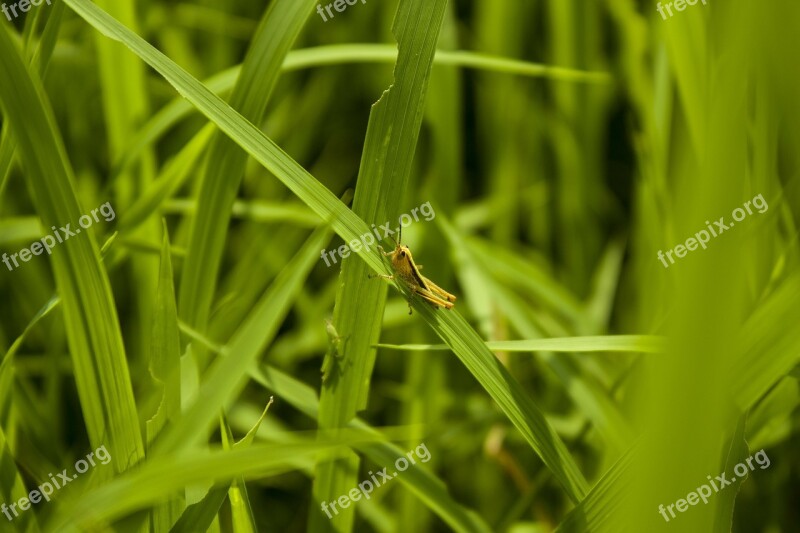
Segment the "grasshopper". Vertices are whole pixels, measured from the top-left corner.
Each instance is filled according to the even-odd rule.
[[[323,364],[321,369],[322,375],[322,381],[324,384],[328,380],[336,362],[343,356],[342,351],[345,339],[339,335],[331,320],[325,318],[326,328],[326,332],[328,336],[328,349],[324,357]]]
[[[456,297],[443,289],[421,274],[422,265],[416,265],[409,248],[401,244],[402,236],[400,231],[399,240],[395,240],[396,248],[391,252],[386,252],[379,246],[379,250],[386,256],[391,257],[391,264],[395,274],[391,275],[377,275],[383,278],[393,280],[400,280],[415,294],[432,304],[436,310],[440,306],[449,309],[453,308]],[[412,314],[412,308],[409,300],[409,314]]]

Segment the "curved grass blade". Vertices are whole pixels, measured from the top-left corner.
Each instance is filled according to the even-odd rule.
[[[639,335],[611,335],[609,336],[591,336],[501,341],[490,341],[485,343],[486,347],[493,351],[520,352],[536,352],[540,351],[588,353],[597,352],[664,353],[664,338],[655,336]],[[451,350],[446,344],[406,344],[402,345],[386,344],[377,344],[376,347],[396,350],[411,351],[432,351]]]
[[[396,479],[419,497],[421,502],[427,506],[454,530],[459,533],[487,533],[491,529],[476,513],[467,509],[454,500],[443,483],[428,470],[421,468],[414,468],[406,471]],[[317,419],[319,411],[319,401],[316,393],[311,387],[274,367],[264,365],[250,372],[251,377],[256,381],[310,418]],[[374,462],[385,465],[391,464],[404,455],[404,450],[393,444],[384,441],[356,447]],[[379,435],[379,432],[357,417],[349,423],[349,427],[361,429]]]
[[[379,222],[397,220],[408,185],[423,116],[427,88],[447,0],[401,0],[392,27],[399,51],[392,84],[371,109],[352,210],[364,220]],[[347,339],[344,361],[323,383],[318,421],[319,427],[324,429],[345,427],[366,405],[376,352],[372,346],[379,338],[386,295],[386,288],[378,280],[368,281],[369,267],[361,260],[343,259],[332,324],[341,337]],[[345,533],[352,530],[355,514],[355,506],[345,508],[331,518],[317,511],[319,504],[335,499],[357,484],[359,458],[354,453],[343,457],[327,458],[316,467],[308,531]]]
[[[181,406],[180,351],[180,339],[171,260],[169,238],[166,221],[162,221],[163,232],[159,274],[155,305],[153,313],[153,328],[151,339],[149,366],[151,376],[161,393],[161,399],[155,414],[145,424],[147,446],[153,442],[166,424],[177,419],[180,415]],[[154,508],[153,523],[156,532],[168,531],[171,525],[179,519],[184,508],[184,498],[182,494]]]
[[[53,294],[49,300],[40,308],[19,336],[15,340],[7,352],[3,354],[2,363],[0,363],[0,371],[10,361],[20,348],[27,337],[36,325],[58,307],[62,302],[61,297],[57,294]],[[101,250],[101,257],[104,258],[106,253],[115,240],[118,234],[115,232],[104,244]]]
[[[635,447],[623,455],[603,476],[592,488],[588,495],[572,510],[556,529],[555,533],[579,533],[592,532],[603,533],[615,531],[616,523],[612,520],[615,510],[623,505],[625,493],[622,483],[625,475],[629,472],[634,459]]]
[[[43,78],[46,72],[55,47],[65,8],[62,2],[57,0],[48,19],[40,39],[40,44],[35,50],[31,64],[34,70]],[[17,145],[7,125],[3,124],[0,140],[0,197],[2,197],[9,178],[15,150]],[[25,50],[29,52],[32,41],[26,38],[25,43]],[[42,10],[38,10],[36,18],[30,20],[38,20]],[[27,20],[26,21],[26,30],[28,29]]]
[[[233,529],[234,533],[253,533],[257,529],[244,479],[240,477],[234,480],[228,491],[231,509]],[[235,443],[226,415],[222,412],[220,425],[222,429],[223,445],[225,449],[245,448],[252,445],[258,430],[273,402],[273,397],[271,396],[261,415],[243,438]]]
[[[74,235],[54,250],[51,259],[58,289],[62,299],[67,336],[74,368],[77,387],[90,440],[95,448],[107,443],[117,471],[122,471],[142,458],[144,452],[123,343],[109,280],[101,264],[99,249],[91,232]],[[72,185],[74,178],[53,114],[39,79],[32,76],[4,27],[0,31],[0,69],[5,73],[0,79],[0,105],[18,143],[20,156],[26,170],[28,186],[38,213],[45,227],[75,223],[83,213]]]
[[[233,205],[249,155],[227,136],[217,133],[211,143],[197,199],[197,210],[204,215],[192,218],[191,232],[179,290],[179,315],[191,327],[204,331],[212,303]],[[280,67],[286,54],[293,45],[312,9],[316,0],[277,0],[271,3],[254,37],[231,97],[231,106],[252,122],[260,122],[280,73]]]
[[[592,72],[535,63],[468,51],[437,50],[434,60],[434,65],[470,68],[480,71],[503,73],[537,78],[542,77],[569,82],[606,83],[612,79],[607,72]],[[359,63],[383,63],[394,64],[397,60],[397,46],[369,43],[318,46],[289,51],[281,67],[281,72],[289,72],[312,68]],[[155,114],[141,130],[117,163],[111,174],[112,179],[129,166],[146,146],[153,143],[183,118],[194,112],[194,107],[184,99],[180,98],[172,101]],[[202,82],[208,89],[221,96],[232,90],[241,72],[241,64],[215,74]]]
[[[253,311],[223,349],[225,355],[217,359],[208,370],[193,401],[174,425],[166,429],[154,446],[157,454],[188,448],[207,437],[208,430],[227,399],[232,397],[243,387],[248,370],[266,345],[272,340],[318,257],[319,251],[330,238],[332,232],[327,228],[318,228],[310,237],[293,259],[288,263],[261,298]]]
[[[296,468],[297,459],[311,456],[326,450],[373,441],[375,437],[362,431],[350,430],[337,436],[321,435],[316,442],[299,441],[283,444],[256,445],[225,451],[188,451],[181,454],[149,459],[142,466],[84,494],[74,505],[62,507],[49,525],[47,531],[74,532],[91,531],[99,525],[153,505],[188,485],[229,481],[240,476],[246,479],[256,479]]]
[[[232,210],[233,217],[262,223],[279,222],[286,222],[303,227],[312,228],[316,227],[322,222],[319,217],[301,203],[274,202],[257,200],[235,201]],[[196,203],[190,199],[182,198],[174,198],[167,201],[162,207],[164,213],[176,213],[183,214],[196,212]]]
[[[741,350],[726,373],[727,377],[726,382],[732,383],[737,403],[742,410],[747,410],[800,361],[800,339],[792,329],[785,326],[800,317],[800,275],[795,274],[783,282],[775,291],[749,318],[741,332],[738,344]]]
[[[231,481],[216,483],[200,501],[187,507],[179,519],[169,531],[172,533],[180,533],[196,531],[208,531],[212,524],[227,496]]]
[[[456,310],[440,311],[406,293],[415,310],[450,348],[496,402],[561,484],[568,496],[575,502],[581,501],[587,491],[586,481],[566,447],[527,393],[486,346],[484,342]]]
[[[491,72],[538,78],[550,78],[562,81],[584,83],[607,83],[612,80],[607,72],[594,72],[535,63],[472,51],[456,50],[437,50],[434,59],[435,65],[453,66]],[[319,46],[292,51],[287,57],[283,67],[289,71],[306,68],[349,63],[396,63],[398,56],[397,48],[392,45],[371,44],[361,43],[359,44],[343,44]]]
[[[369,227],[330,192],[256,128],[165,56],[86,0],[64,0],[75,12],[109,37],[123,41],[138,55],[156,69],[183,95],[270,171],[325,220],[330,220],[333,228],[346,242],[351,242],[370,232]],[[457,312],[440,313],[437,318],[427,306],[415,302],[414,307],[436,332],[453,350],[478,379],[541,457],[574,501],[579,501],[586,490],[586,482],[563,444],[521,387],[499,363],[480,338]],[[387,273],[385,265],[377,253],[362,251],[355,252],[376,272]]]
[[[138,36],[87,0],[64,0],[70,8],[101,32],[111,38],[123,42],[136,54],[155,69],[186,98],[260,163],[269,170],[324,220],[330,221],[333,228],[342,238],[349,242],[370,231],[369,227],[326,188],[257,128],[177,65]],[[357,253],[377,271],[384,271],[384,266],[377,254],[361,250]]]

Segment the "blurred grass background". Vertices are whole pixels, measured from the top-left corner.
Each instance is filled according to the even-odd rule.
[[[0,502],[8,505],[103,444],[113,457],[11,522],[0,514],[0,531],[425,531],[792,532],[800,529],[799,340],[793,329],[800,303],[797,244],[800,71],[797,62],[800,6],[788,0],[696,4],[664,21],[651,1],[365,0],[324,21],[311,0],[209,2],[52,0],[11,21],[0,18],[0,251],[10,255],[109,200],[117,215],[12,270],[0,269]],[[389,268],[376,250],[362,250],[329,268],[319,256],[429,201],[437,216],[402,232],[425,275],[459,297],[453,312],[415,301],[409,317],[405,290],[368,277]],[[674,502],[762,448],[772,464],[666,523],[657,508]],[[319,509],[423,442],[432,458],[330,519]],[[770,206],[665,269],[656,252],[669,249],[760,193]],[[323,384],[320,369],[325,354],[335,357],[333,374]],[[326,335],[325,319],[332,319],[341,342]]]

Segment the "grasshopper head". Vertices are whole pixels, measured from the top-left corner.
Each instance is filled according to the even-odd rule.
[[[391,260],[394,270],[402,276],[404,275],[410,275],[412,271],[413,259],[412,255],[408,247],[404,245],[398,244],[391,254]]]

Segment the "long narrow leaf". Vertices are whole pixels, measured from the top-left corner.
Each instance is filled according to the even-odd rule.
[[[57,285],[62,299],[67,336],[75,370],[76,383],[92,445],[97,447],[108,443],[116,469],[122,471],[143,457],[143,448],[120,328],[109,281],[101,264],[99,249],[91,230],[73,236],[53,250],[51,258]],[[0,31],[0,69],[4,74],[0,79],[0,104],[19,144],[19,152],[27,173],[30,192],[45,227],[75,224],[83,213],[73,187],[74,177],[49,104],[39,80],[31,75],[4,27]]]

